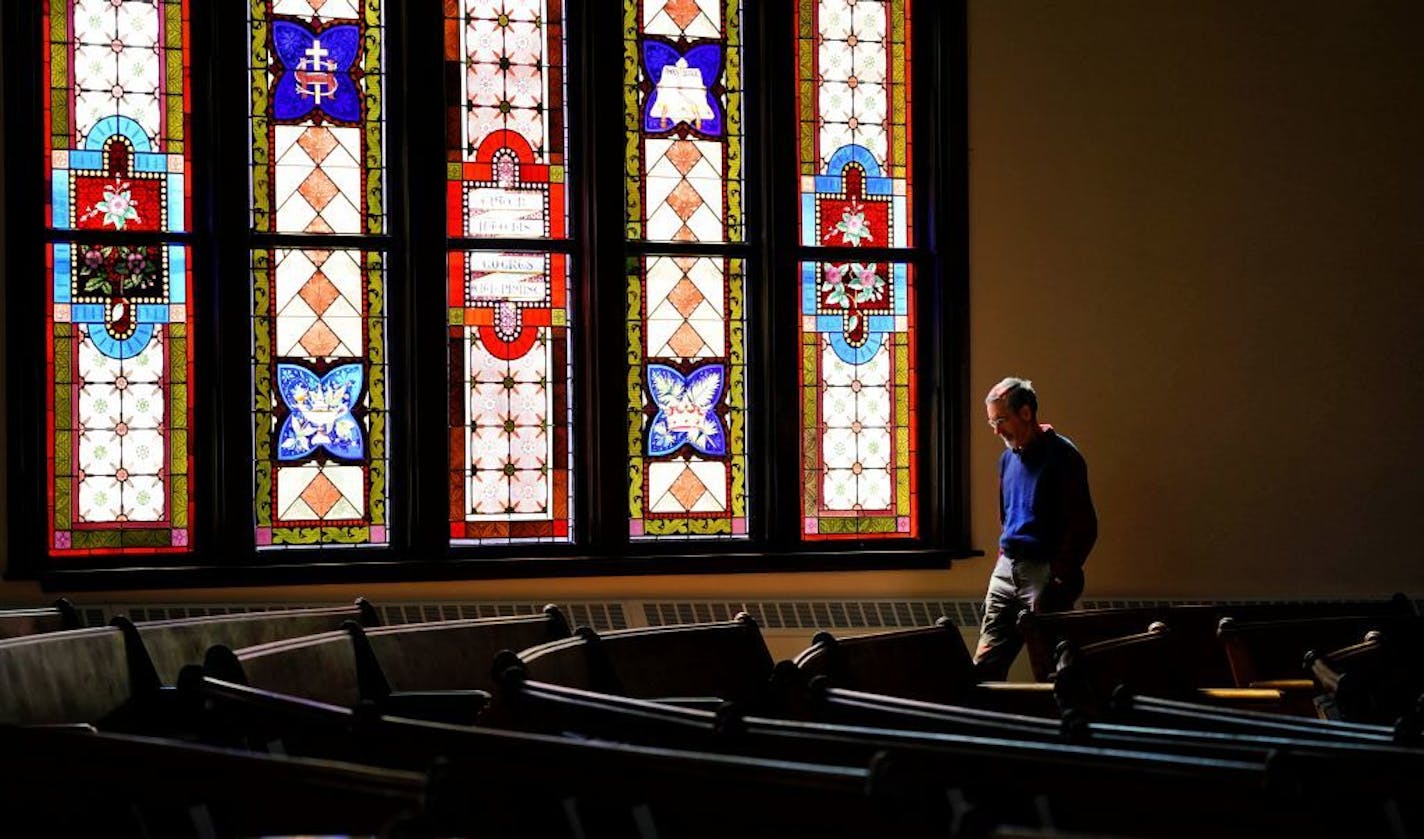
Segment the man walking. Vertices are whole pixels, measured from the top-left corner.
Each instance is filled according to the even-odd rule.
[[[1017,616],[1024,610],[1045,612],[1071,609],[1084,587],[1083,565],[1097,537],[1097,520],[1089,490],[1085,460],[1071,441],[1048,425],[1037,423],[1037,396],[1029,380],[1010,377],[993,386],[985,400],[988,423],[1008,449],[1000,455],[999,468],[1001,534],[998,558],[988,586],[980,638],[975,655],[976,676],[982,681],[1004,680],[1023,643],[1016,627]]]

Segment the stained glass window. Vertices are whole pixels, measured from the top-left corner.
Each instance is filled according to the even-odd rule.
[[[798,104],[800,125],[801,237],[803,246],[843,249],[845,256],[802,263],[802,466],[805,476],[803,536],[809,538],[916,535],[914,310],[912,270],[900,262],[879,262],[856,257],[856,248],[907,248],[912,244],[909,220],[909,0],[799,0],[797,11]]]
[[[745,303],[742,259],[659,255],[630,259],[629,331],[631,367],[629,373],[630,534],[634,539],[747,535]]]
[[[446,2],[445,47],[448,76],[461,81],[448,92],[456,98],[447,106],[447,224],[450,236],[480,238],[564,238],[567,233],[564,80],[564,38],[561,0],[461,0],[457,16],[452,2]]]
[[[380,0],[252,0],[250,15],[251,48],[252,220],[256,232],[297,233],[378,234],[385,230],[384,196],[382,63],[384,35]]]
[[[256,542],[259,547],[334,544],[385,544],[390,537],[386,489],[387,459],[386,278],[382,251],[348,246],[385,229],[382,70],[384,36],[380,0],[253,0],[249,13],[251,45],[252,224],[255,234],[267,234],[274,246],[252,252],[252,300]],[[284,246],[284,236],[346,237],[328,247]]]
[[[557,0],[454,0],[446,3],[445,50],[447,77],[460,82],[447,88],[447,208],[448,254],[450,539],[456,544],[571,541],[573,520],[570,307],[570,256],[544,249],[471,250],[469,240],[498,239],[540,247],[542,241],[568,238],[563,2]]]
[[[632,254],[628,263],[629,536],[634,540],[747,536],[745,259],[642,250],[656,243],[723,244],[743,241],[742,183],[741,3],[737,0],[625,0],[625,81],[627,233]]]
[[[346,249],[294,249],[258,250],[253,255],[253,296],[257,545],[328,544],[386,543],[386,383],[384,319],[378,315],[384,281],[380,253]]]
[[[739,242],[743,240],[742,187],[742,155],[741,0],[625,0],[625,109],[629,142],[627,148],[627,232],[630,239],[658,242]]]
[[[49,242],[46,247],[48,287],[46,358],[50,551],[57,555],[188,551],[193,506],[189,492],[192,360],[190,249],[173,235],[189,231],[188,32],[185,2],[58,0],[49,4],[44,62]]]
[[[571,518],[569,396],[568,263],[564,254],[462,251],[449,255],[449,362],[451,371],[451,539],[461,542],[568,541]]]

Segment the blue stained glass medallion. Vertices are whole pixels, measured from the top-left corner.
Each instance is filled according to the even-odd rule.
[[[272,107],[274,117],[280,120],[299,120],[315,109],[338,121],[353,122],[360,118],[361,98],[351,74],[352,65],[360,51],[360,29],[354,25],[332,26],[317,32],[291,20],[278,20],[273,23],[273,44],[285,72],[274,87]]]
[[[667,455],[687,444],[707,456],[724,456],[727,450],[726,436],[716,412],[725,385],[725,367],[721,364],[708,364],[697,368],[685,377],[672,367],[654,363],[647,366],[650,392],[659,410],[652,421],[648,435],[648,455],[653,456]]]
[[[277,364],[277,382],[282,398],[290,410],[280,430],[278,438],[278,458],[287,461],[301,459],[322,448],[337,458],[356,459],[362,457],[364,447],[360,424],[351,413],[363,383],[362,364],[348,364],[335,367],[319,378],[313,371],[295,364]]]

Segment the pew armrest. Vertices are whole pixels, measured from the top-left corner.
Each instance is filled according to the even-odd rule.
[[[394,691],[380,701],[378,705],[381,714],[458,725],[475,725],[481,713],[491,700],[491,694],[483,690],[464,690],[410,691]]]

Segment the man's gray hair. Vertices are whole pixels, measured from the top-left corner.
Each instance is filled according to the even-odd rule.
[[[994,386],[989,392],[985,400],[986,404],[1000,401],[1004,401],[1012,412],[1016,413],[1025,405],[1030,407],[1032,416],[1036,417],[1038,405],[1037,396],[1031,381],[1026,379],[1015,377],[1007,377]]]

